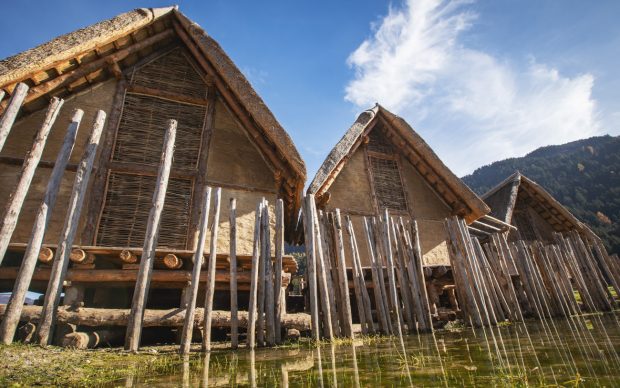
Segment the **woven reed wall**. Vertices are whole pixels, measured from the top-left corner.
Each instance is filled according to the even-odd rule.
[[[369,134],[369,138],[368,149],[369,151],[381,153],[391,155],[395,153],[395,150],[390,140],[386,137],[382,128],[376,126]]]
[[[150,176],[110,173],[104,208],[97,236],[97,244],[105,246],[142,246],[146,230],[148,217],[152,204],[152,198],[157,177]],[[171,248],[184,249],[187,241],[190,209],[192,184],[190,180],[170,179],[167,191],[161,220],[158,246]]]
[[[391,210],[402,211],[407,211],[407,207],[404,190],[402,184],[398,167],[398,163],[394,160],[379,158],[370,156],[370,162],[374,187],[379,209],[387,208]]]
[[[185,53],[180,47],[173,50],[169,53],[144,65],[135,71],[131,80],[132,84],[165,91],[172,92],[198,98],[205,98],[207,90],[206,85],[200,75],[195,69],[188,59]]]
[[[202,131],[206,114],[206,107],[185,104],[142,95],[126,93],[122,117],[119,125],[112,160],[154,166],[159,165],[166,123],[170,119],[178,120],[176,142],[174,159],[172,168],[195,168],[197,164]]]

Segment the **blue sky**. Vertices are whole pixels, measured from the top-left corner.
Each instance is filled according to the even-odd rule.
[[[366,0],[362,1],[179,1],[180,10],[199,24],[218,41],[246,75],[291,136],[307,163],[309,181],[329,151],[360,112],[378,102],[407,119],[457,175],[469,174],[477,167],[503,158],[522,155],[542,145],[556,144],[600,134],[620,134],[620,102],[620,24],[615,20],[620,13],[620,1],[466,1],[416,0],[387,2]],[[137,7],[154,7],[171,5],[160,1],[22,1],[5,2],[0,32],[5,38],[0,41],[0,58],[12,55],[65,33]]]

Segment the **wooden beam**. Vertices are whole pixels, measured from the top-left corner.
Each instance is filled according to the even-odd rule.
[[[117,62],[138,51],[146,47],[171,37],[175,34],[169,29],[160,33],[143,40],[125,49],[116,52],[107,56],[82,65],[76,69],[60,75],[54,79],[32,88],[26,97],[24,103],[30,102],[60,87],[69,85],[73,83],[77,80],[101,68],[106,66],[109,61]],[[0,103],[0,111],[3,111],[6,106],[6,103]]]

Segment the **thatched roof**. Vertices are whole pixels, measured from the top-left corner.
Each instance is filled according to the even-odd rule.
[[[397,146],[404,156],[408,158],[430,185],[453,209],[458,214],[462,216],[470,223],[487,214],[490,210],[486,204],[445,165],[430,147],[405,120],[377,104],[376,106],[360,114],[357,119],[331,151],[316,174],[308,189],[308,193],[320,196],[327,191],[345,163],[361,143],[363,136],[367,135],[377,121],[381,120],[390,132],[391,131],[398,137]]]
[[[42,73],[45,82],[67,75],[81,65],[88,63],[84,53],[96,51],[95,60],[102,48],[110,47],[114,43],[112,50],[117,49],[119,39],[131,35],[133,40],[139,31],[146,30],[147,36],[160,32],[152,26],[161,19],[166,19],[166,29],[172,25],[181,27],[190,37],[201,53],[246,111],[280,157],[290,166],[296,181],[304,182],[306,175],[305,165],[292,140],[242,73],[216,42],[197,24],[192,22],[175,7],[163,8],[140,8],[61,36],[41,45],[0,61],[0,89],[7,91],[7,99],[18,82],[25,82],[32,87],[39,86],[39,80],[34,80],[36,73]],[[66,75],[56,68],[62,63],[69,63]]]
[[[491,215],[507,223],[512,223],[512,215],[518,201],[529,200],[528,204],[532,206],[538,213],[555,227],[556,231],[562,231],[574,229],[581,231],[589,230],[586,225],[580,221],[567,209],[541,186],[517,171],[482,196],[483,200],[492,208]]]

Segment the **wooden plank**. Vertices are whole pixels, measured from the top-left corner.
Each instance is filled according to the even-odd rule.
[[[49,104],[44,121],[36,134],[31,148],[24,162],[18,183],[13,190],[6,204],[4,216],[0,230],[0,265],[5,255],[18,220],[18,218],[31,183],[37,166],[40,159],[50,131],[64,102],[63,100],[54,97]]]
[[[14,90],[6,108],[0,118],[0,151],[2,151],[3,147],[10,132],[24,100],[28,92],[28,86],[23,83],[19,83]],[[3,90],[0,99],[0,103],[4,95]]]
[[[4,318],[0,325],[0,341],[5,344],[10,344],[13,339],[32,277],[48,224],[50,220],[60,187],[63,174],[72,152],[80,123],[83,116],[83,110],[76,109],[73,114],[71,121],[67,129],[61,148],[58,153],[54,168],[49,179],[44,197],[38,209],[26,252],[23,258],[19,273],[13,288]]]
[[[64,225],[58,245],[44,301],[40,323],[37,329],[37,341],[44,346],[48,345],[54,327],[55,313],[58,306],[63,285],[69,264],[72,244],[79,224],[79,220],[83,203],[92,169],[93,164],[106,116],[105,112],[99,110],[95,118],[94,124],[78,169],[76,173]]]
[[[135,352],[139,349],[142,326],[142,321],[147,300],[149,286],[154,261],[161,216],[164,204],[172,162],[176,134],[177,122],[169,119],[164,139],[164,144],[162,152],[159,171],[153,196],[152,207],[149,214],[139,271],[134,291],[131,313],[127,330],[125,341],[125,349]]]
[[[219,224],[221,197],[221,188],[216,188],[214,198],[214,216],[211,227],[210,248],[210,254],[208,268],[208,275],[206,284],[205,307],[204,305],[205,313],[203,329],[204,328],[203,334],[202,349],[205,352],[211,352],[211,342],[212,316],[215,287],[216,263],[217,258],[216,254],[218,234]]]
[[[211,189],[208,185],[203,185],[203,201],[200,213],[200,218],[197,247],[194,255],[193,266],[188,294],[183,307],[186,312],[181,335],[180,348],[179,352],[182,354],[188,354],[190,350],[194,326],[194,319],[196,307],[196,302],[199,286],[203,256],[204,247],[206,243],[206,238],[208,230],[208,222],[210,205]]]
[[[236,198],[230,198],[229,207],[229,221],[230,229],[229,236],[230,246],[229,244],[230,252],[230,301],[231,323],[231,348],[235,350],[238,346],[238,306],[237,283],[237,265],[236,244],[237,240],[236,213]],[[280,284],[281,282],[281,274],[280,276]]]

